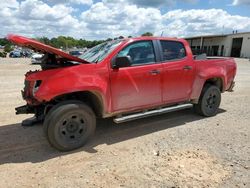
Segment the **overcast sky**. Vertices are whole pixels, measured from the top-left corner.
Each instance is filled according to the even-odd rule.
[[[101,39],[117,37],[121,35],[126,36],[137,36],[148,31],[154,33],[154,35],[159,35],[163,32],[165,36],[184,37],[205,34],[213,34],[230,33],[234,30],[238,30],[239,32],[250,31],[250,0],[155,0],[68,0],[0,0],[1,9],[0,10],[0,37],[3,37],[10,33],[18,34],[31,37],[36,37],[45,36],[50,38],[60,35],[72,36],[77,38],[94,39]]]

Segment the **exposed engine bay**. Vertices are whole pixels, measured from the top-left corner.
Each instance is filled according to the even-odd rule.
[[[73,61],[71,61],[65,58],[62,58],[55,54],[45,53],[43,57],[41,59],[41,66],[42,70],[46,70],[55,68],[71,66],[77,65],[81,64],[81,63]]]

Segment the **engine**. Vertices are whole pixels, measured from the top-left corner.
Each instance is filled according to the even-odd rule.
[[[58,57],[57,55],[53,54],[46,53],[41,59],[41,66],[42,70],[46,70],[55,68],[64,67],[70,66],[79,65],[80,63],[67,60],[68,59]]]

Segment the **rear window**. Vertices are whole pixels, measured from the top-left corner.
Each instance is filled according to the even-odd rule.
[[[176,60],[181,59],[185,57],[186,57],[186,53],[184,45],[180,42],[174,41],[167,41],[161,40],[163,41],[160,41],[162,48],[163,57],[163,61]]]

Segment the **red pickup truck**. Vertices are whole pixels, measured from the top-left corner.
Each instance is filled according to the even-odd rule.
[[[83,146],[89,137],[94,133],[96,125],[96,117],[106,118],[114,116],[114,121],[118,123],[156,114],[168,112],[191,107],[199,114],[207,117],[216,115],[221,101],[221,93],[232,90],[236,73],[236,65],[233,58],[207,58],[203,55],[194,57],[186,40],[174,38],[156,37],[142,37],[108,41],[94,47],[78,57],[72,56],[60,50],[31,39],[15,35],[8,35],[8,39],[18,45],[30,48],[44,54],[41,65],[42,70],[28,72],[25,76],[25,86],[22,94],[27,103],[26,105],[16,108],[16,113],[34,113],[37,120],[42,120],[45,133],[51,145],[62,151],[69,151]]]

